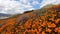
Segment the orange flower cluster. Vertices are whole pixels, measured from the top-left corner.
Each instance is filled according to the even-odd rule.
[[[0,20],[0,34],[60,34],[60,9],[59,11],[60,8],[58,7],[55,7],[55,6],[46,10],[43,10],[47,12],[41,14],[44,14],[42,15],[41,16],[40,11],[34,11],[26,14],[25,12],[25,14],[15,18],[12,18],[4,20]],[[60,5],[59,4],[59,6],[60,6]]]
[[[25,28],[24,34],[60,34],[60,15],[59,15],[59,12],[55,10],[55,11],[53,11],[52,10],[48,12],[46,12],[44,16],[38,17],[34,21],[33,18],[30,19],[25,23],[23,28]],[[52,11],[52,12],[51,11]]]

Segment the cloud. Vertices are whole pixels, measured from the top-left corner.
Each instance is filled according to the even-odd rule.
[[[60,4],[60,0],[56,0],[53,4]]]
[[[41,5],[40,8],[41,8],[48,4],[60,4],[60,0],[43,0],[41,4],[39,5]]]
[[[33,1],[32,3],[33,5],[40,4],[38,1]]]
[[[42,0],[41,2],[37,0],[0,0],[0,13],[12,14],[23,13],[24,11],[31,10],[35,10],[36,8],[34,8],[34,6],[37,7],[39,5],[40,7],[41,8],[46,5],[49,4],[59,4],[60,2],[60,0]],[[38,5],[37,5],[37,4],[38,4]],[[36,6],[35,6],[35,5],[36,5]]]
[[[18,13],[22,13],[27,10],[31,10],[34,9],[32,5],[31,6],[28,0],[18,0],[20,1],[12,0],[0,0],[0,7],[1,5],[0,9],[0,13],[13,14]]]

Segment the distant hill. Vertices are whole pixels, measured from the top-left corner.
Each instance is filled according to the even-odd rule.
[[[49,5],[45,6],[45,9],[44,7],[40,9],[31,11],[32,12],[25,12],[22,14],[15,15],[9,18],[0,20],[0,33],[3,34],[60,34],[60,4],[56,5],[49,7],[51,5],[47,6]]]
[[[0,16],[7,17],[12,15],[8,14],[0,13]]]
[[[0,19],[5,19],[13,15],[9,14],[0,13]]]
[[[53,4],[49,4],[43,7],[41,8],[48,8],[54,6]]]

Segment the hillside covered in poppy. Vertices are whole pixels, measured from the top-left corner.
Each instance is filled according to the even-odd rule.
[[[23,13],[24,14],[19,14],[6,19],[4,19],[0,20],[0,34],[60,34],[60,3],[59,5],[55,5],[47,8],[46,7],[44,8],[40,8],[42,9],[28,11]]]

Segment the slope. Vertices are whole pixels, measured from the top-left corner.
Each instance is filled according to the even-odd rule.
[[[3,20],[0,20],[0,33],[3,34],[60,34],[60,3],[59,5],[55,5],[51,7],[37,10],[33,10],[30,12],[26,12],[22,14],[15,17],[8,18]]]

